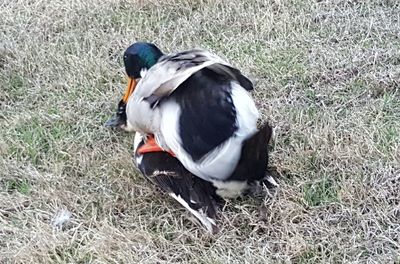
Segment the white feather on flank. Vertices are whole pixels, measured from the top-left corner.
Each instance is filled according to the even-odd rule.
[[[235,107],[237,115],[237,121],[239,129],[236,133],[236,136],[245,139],[257,132],[257,120],[259,119],[260,115],[254,102],[249,92],[245,90],[242,86],[235,82],[231,82],[232,90],[232,97],[233,103]]]
[[[160,109],[161,117],[160,133],[156,135],[156,139],[162,148],[172,150],[180,161],[190,172],[203,179],[208,181],[215,180],[223,180],[229,177],[235,168],[239,160],[243,141],[254,134],[257,130],[257,121],[259,114],[253,100],[248,92],[236,82],[232,82],[232,98],[237,114],[238,131],[236,132],[235,136],[228,139],[217,148],[211,151],[199,162],[194,162],[188,153],[183,149],[179,133],[179,119],[181,110],[178,104],[173,101],[168,101],[163,104]]]
[[[161,118],[160,119],[161,124],[160,125],[160,131],[155,134],[155,138],[160,147],[166,150],[173,150],[175,154],[181,162],[181,156],[187,153],[183,152],[183,148],[179,154],[178,153],[181,148],[181,141],[179,135],[178,137],[179,130],[178,126],[181,113],[181,110],[178,104],[174,101],[165,101],[160,107]],[[182,164],[185,166],[185,163]]]
[[[216,226],[214,219],[207,217],[205,213],[197,211],[191,208],[185,200],[179,195],[173,194],[175,193],[169,193],[169,195],[179,202],[182,205],[194,215],[203,225],[208,231],[212,233],[213,231],[213,226]]]

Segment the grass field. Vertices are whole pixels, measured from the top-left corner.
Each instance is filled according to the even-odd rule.
[[[224,1],[220,0],[176,1],[81,0],[3,0],[0,4],[0,242],[0,263],[345,263],[400,263],[400,3],[396,0],[290,0]],[[154,42],[166,52],[198,47],[209,49],[224,57],[251,77],[256,83],[255,99],[263,115],[275,128],[270,167],[278,176],[280,187],[269,191],[262,197],[232,201],[224,207],[220,222],[221,231],[212,237],[192,221],[189,214],[168,197],[159,193],[140,176],[131,163],[132,135],[106,129],[102,125],[114,111],[126,81],[121,57],[125,48],[137,39]]]

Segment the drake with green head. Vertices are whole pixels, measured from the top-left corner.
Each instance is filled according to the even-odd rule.
[[[158,60],[163,54],[154,44],[142,42],[137,42],[126,50],[123,57],[125,67],[128,78],[128,84],[124,93],[123,97],[118,104],[118,107],[116,115],[106,123],[107,126],[118,127],[129,131],[129,127],[127,126],[127,122],[126,107],[129,97],[132,93],[136,87],[137,83],[141,78],[141,73],[147,70],[157,63]]]
[[[116,117],[109,121],[107,125],[120,127],[128,131],[136,131],[137,142],[135,152],[136,162],[146,176],[146,167],[154,167],[161,163],[149,160],[145,165],[141,164],[144,155],[162,151],[169,151],[190,174],[208,183],[205,188],[213,189],[216,195],[225,198],[235,197],[245,193],[265,179],[275,185],[277,183],[270,177],[266,177],[268,157],[268,143],[272,133],[271,127],[267,124],[257,128],[259,114],[254,102],[249,93],[253,88],[252,82],[239,71],[219,57],[207,51],[198,49],[165,55],[153,44],[138,42],[129,47],[124,54],[124,62],[129,81],[123,97],[119,103]],[[190,192],[190,185],[171,195],[187,208],[194,210],[190,203],[191,198],[183,199],[182,192]]]

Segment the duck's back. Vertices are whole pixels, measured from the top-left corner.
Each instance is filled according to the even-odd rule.
[[[189,154],[194,161],[198,161],[206,154],[229,138],[234,135],[238,128],[236,120],[236,112],[232,98],[230,81],[224,80],[221,76],[214,74],[211,70],[203,69],[192,76],[185,82],[171,95],[171,99],[175,100],[181,108],[181,115],[179,119],[179,132],[184,150]]]
[[[251,97],[244,87],[227,75],[209,68],[204,68],[194,74],[184,82],[167,98],[161,102],[161,131],[162,137],[168,147],[176,154],[178,158],[188,170],[206,180],[223,180],[230,176],[235,168],[240,158],[242,142],[257,132],[257,121],[259,114]]]

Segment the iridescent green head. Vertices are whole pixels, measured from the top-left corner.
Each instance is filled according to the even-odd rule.
[[[141,42],[137,42],[132,45],[128,47],[124,54],[124,61],[125,67],[127,74],[130,78],[135,79],[141,78],[140,73],[142,69],[147,69],[151,68],[155,64],[156,64],[158,60],[163,54],[155,45],[151,43]]]
[[[121,128],[125,130],[129,130],[127,125],[126,106],[129,98],[135,89],[138,82],[141,77],[141,71],[150,69],[154,65],[156,64],[158,60],[163,54],[155,45],[151,43],[141,42],[137,42],[132,45],[128,47],[124,54],[124,63],[127,75],[128,75],[128,82],[127,87],[124,94],[122,98],[118,104],[117,111],[116,115],[104,124],[111,127],[117,127]]]

